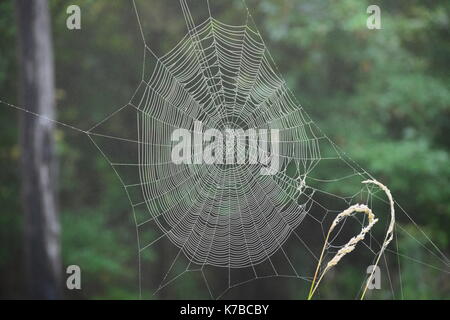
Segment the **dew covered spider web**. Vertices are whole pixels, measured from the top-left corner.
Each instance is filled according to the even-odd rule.
[[[214,17],[208,0],[198,7],[208,12],[200,22],[195,20],[186,1],[181,0],[180,5],[187,27],[186,35],[166,54],[159,56],[153,51],[144,30],[145,16],[141,15],[137,1],[132,2],[142,39],[144,51],[141,81],[129,102],[87,131],[77,129],[88,136],[117,174],[130,202],[136,226],[139,257],[139,279],[141,296],[145,298],[148,288],[153,287],[152,293],[157,294],[191,274],[200,281],[211,298],[224,298],[233,289],[241,287],[255,280],[274,278],[300,279],[306,288],[311,281],[330,222],[343,210],[356,203],[367,204],[382,220],[358,246],[362,274],[357,275],[362,289],[367,279],[366,267],[373,264],[381,248],[382,238],[374,235],[384,235],[389,219],[389,205],[384,193],[375,186],[362,184],[364,180],[373,178],[331,141],[311,119],[283,80],[247,6],[243,3],[244,18],[241,24],[227,24]],[[198,135],[194,128],[196,121],[202,121],[204,129],[215,128],[221,130],[230,128],[279,130],[279,170],[273,175],[260,175],[262,164],[174,164],[171,154],[174,143],[171,138],[173,131],[181,128]],[[434,266],[399,252],[396,235],[380,261],[390,298],[402,298],[402,285],[400,256],[448,275],[448,259],[422,231],[420,240],[396,223],[396,231],[411,237],[437,260]],[[351,215],[334,233],[325,250],[325,263],[366,223],[364,216]],[[154,250],[158,250],[169,263],[158,270],[150,271]],[[116,129],[115,122],[117,118],[126,118],[135,123],[125,132]],[[396,209],[409,219],[408,214],[396,203]]]

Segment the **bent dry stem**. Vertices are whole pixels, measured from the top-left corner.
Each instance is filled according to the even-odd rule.
[[[308,296],[308,300],[311,300],[325,274],[333,267],[338,264],[343,257],[354,250],[357,244],[364,239],[366,235],[378,221],[370,208],[365,205],[357,204],[348,208],[339,214],[333,221],[326,237],[315,272]],[[356,213],[362,213],[368,215],[368,222],[367,226],[363,227],[358,235],[350,239],[336,254],[328,263],[319,277],[319,272],[322,262],[325,250],[328,245],[328,241],[331,234],[337,225],[346,217],[351,216]],[[383,243],[381,249],[377,255],[376,262],[372,271],[366,282],[361,299],[364,299],[369,284],[372,279],[374,271],[379,262],[381,256],[393,237],[393,233],[395,222],[394,202],[389,189],[378,181],[374,180],[364,180],[362,184],[374,184],[384,191],[389,199],[391,215],[391,220]]]

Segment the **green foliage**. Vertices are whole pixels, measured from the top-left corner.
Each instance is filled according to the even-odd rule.
[[[428,266],[433,265],[433,260],[428,247],[420,245],[427,242],[424,235],[411,225],[403,227],[399,234],[401,236],[399,244],[400,252],[401,279],[403,284],[402,289],[403,298],[408,299],[443,299],[448,300],[450,297],[450,284],[445,273],[438,269]],[[425,233],[432,236],[434,240],[437,238],[433,230],[425,229]],[[404,236],[406,233],[411,234],[417,239],[415,240],[408,236]]]
[[[63,259],[66,265],[74,264],[80,266],[82,272],[83,288],[83,292],[89,292],[89,296],[107,298],[119,297],[124,298],[131,297],[136,298],[137,293],[133,285],[134,292],[124,290],[137,280],[134,266],[128,263],[134,259],[131,255],[136,254],[120,236],[117,231],[120,228],[115,228],[110,225],[107,220],[108,214],[99,210],[94,210],[87,208],[74,212],[63,212],[62,217],[62,237]]]
[[[18,163],[20,158],[20,151],[18,147],[17,116],[16,112],[2,106],[0,110],[0,126],[1,130],[0,139],[0,206],[1,210],[0,217],[0,240],[2,244],[0,248],[0,297],[20,297],[22,288],[22,282],[20,277],[22,257],[22,221],[20,201],[20,191]],[[2,1],[0,5],[0,44],[0,97],[13,103],[17,103],[16,96],[17,70],[16,66],[14,42],[16,30],[14,19],[14,15],[3,13],[11,13],[14,5],[13,1]]]

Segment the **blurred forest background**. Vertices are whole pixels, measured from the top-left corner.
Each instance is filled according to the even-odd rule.
[[[364,0],[325,1],[281,0],[247,0],[248,5],[268,46],[289,86],[319,127],[357,162],[390,188],[396,199],[438,246],[448,255],[450,246],[450,138],[450,2],[426,0],[368,1]],[[57,126],[55,132],[59,165],[58,192],[63,266],[74,264],[81,266],[83,287],[81,291],[65,292],[66,298],[125,299],[138,297],[136,233],[128,200],[113,171],[85,135]],[[142,63],[142,44],[131,1],[86,0],[63,1],[50,0],[55,58],[57,112],[58,120],[83,129],[88,128],[128,101],[139,82]],[[19,161],[21,152],[18,142],[18,112],[1,104],[0,116],[0,298],[19,298],[25,296],[23,228]],[[18,106],[17,25],[13,1],[0,1],[0,98]],[[178,1],[149,0],[141,17],[152,27],[150,47],[157,53],[166,53],[187,32]],[[401,257],[404,298],[433,299],[450,298],[450,283],[448,275]],[[320,298],[354,298],[355,288],[351,275],[362,267],[349,262],[321,292]],[[261,297],[261,292],[276,292],[279,298],[305,298],[303,283],[290,281],[283,287],[272,287],[273,283],[263,283],[234,295],[239,298]],[[184,281],[173,285],[157,298],[208,298],[207,292],[196,281]],[[399,233],[399,246],[407,249],[410,256],[426,264],[432,257],[416,241]],[[213,15],[226,18],[243,12],[241,1],[210,1],[215,4]],[[66,7],[77,3],[82,9],[82,31],[69,31],[66,27]],[[372,3],[381,7],[382,30],[368,30],[366,9]],[[165,268],[164,252],[153,251],[150,258],[152,268]],[[419,240],[423,237],[410,225],[411,221],[400,218],[399,223]]]

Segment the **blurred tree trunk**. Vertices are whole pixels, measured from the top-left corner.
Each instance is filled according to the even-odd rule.
[[[56,180],[57,170],[53,136],[54,124],[44,118],[55,119],[54,72],[50,15],[47,0],[16,0],[16,7],[20,53],[21,81],[21,104],[29,110],[44,117],[36,117],[27,113],[21,114],[22,187],[25,216],[24,222],[25,242],[25,257],[27,274],[26,283],[31,298],[44,299],[56,299],[61,297],[60,228],[56,200]]]

